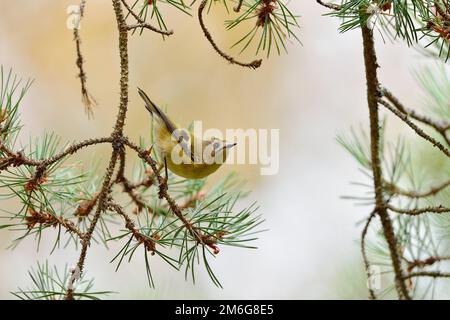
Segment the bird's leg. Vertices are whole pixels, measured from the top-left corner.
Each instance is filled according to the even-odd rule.
[[[168,181],[168,170],[167,163],[167,159],[165,156],[164,158],[165,174],[165,180],[167,184]]]

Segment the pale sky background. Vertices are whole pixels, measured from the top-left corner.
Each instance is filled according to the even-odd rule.
[[[195,16],[189,17],[163,5],[168,25],[175,30],[175,35],[164,41],[158,35],[148,32],[130,37],[130,104],[126,132],[133,139],[149,133],[149,119],[134,88],[138,86],[148,89],[156,101],[167,106],[179,123],[187,124],[196,119],[202,119],[206,128],[280,129],[280,172],[273,176],[259,176],[259,166],[232,166],[215,173],[219,177],[232,170],[237,172],[246,180],[253,191],[247,202],[258,201],[268,229],[257,243],[259,249],[253,251],[223,248],[214,265],[225,289],[215,289],[204,270],[200,272],[196,286],[184,281],[184,276],[154,258],[154,272],[157,290],[147,288],[144,263],[138,258],[115,273],[109,261],[116,253],[97,246],[89,251],[86,267],[87,277],[95,277],[97,289],[119,291],[110,298],[366,298],[364,272],[357,242],[361,227],[355,224],[369,213],[370,208],[357,206],[339,196],[363,192],[349,183],[362,178],[354,161],[335,141],[336,134],[359,124],[367,125],[368,114],[365,99],[365,82],[360,32],[354,31],[339,35],[337,19],[320,16],[327,11],[311,0],[291,1],[290,10],[301,15],[299,37],[304,45],[288,44],[289,55],[271,56],[259,70],[253,71],[230,65],[215,53],[203,35]],[[89,0],[81,31],[82,43],[89,88],[99,103],[94,120],[88,120],[84,114],[75,64],[75,48],[71,31],[66,28],[67,8],[77,0],[21,0],[11,1],[1,0],[0,39],[0,63],[24,78],[34,78],[35,82],[23,103],[22,116],[24,127],[22,139],[53,131],[68,141],[109,134],[117,111],[119,86],[119,63],[116,26],[110,1]],[[0,230],[0,298],[12,298],[9,292],[28,285],[27,270],[38,261],[48,260],[62,267],[75,262],[78,256],[76,250],[60,250],[48,257],[52,243],[44,244],[37,254],[32,241],[26,241],[13,251],[5,249],[16,234]],[[407,104],[412,105],[419,94],[417,85],[411,76],[412,67],[423,62],[416,52],[401,44],[384,44],[377,36],[381,80]],[[246,30],[228,35],[223,25],[226,14],[218,5],[205,19],[219,46],[232,54],[237,53],[228,49]],[[97,148],[94,156],[106,159],[110,150],[106,148]],[[93,151],[83,152],[81,159],[88,161],[93,158]],[[11,210],[15,203],[4,203]],[[241,59],[246,61],[251,55],[243,55]]]

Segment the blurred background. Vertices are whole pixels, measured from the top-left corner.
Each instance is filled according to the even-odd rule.
[[[265,299],[366,298],[366,282],[358,244],[361,227],[356,224],[369,214],[370,207],[355,207],[351,201],[340,199],[343,195],[360,194],[361,190],[349,183],[362,179],[355,162],[335,141],[336,134],[347,131],[351,126],[368,125],[360,31],[338,34],[338,19],[322,16],[326,11],[312,0],[291,2],[289,8],[300,16],[301,29],[297,33],[303,44],[287,43],[289,55],[272,55],[256,72],[230,65],[215,53],[204,37],[196,19],[167,6],[161,5],[168,26],[176,33],[164,41],[156,34],[148,32],[130,38],[130,100],[126,132],[132,139],[150,134],[149,118],[134,88],[138,86],[147,90],[155,101],[167,107],[171,115],[180,123],[186,125],[193,120],[203,120],[204,128],[280,129],[280,170],[276,176],[260,176],[258,165],[232,165],[220,170],[213,179],[217,179],[231,171],[237,171],[252,192],[246,202],[258,201],[268,231],[262,234],[257,243],[259,250],[223,249],[213,264],[225,289],[215,288],[204,270],[199,271],[197,285],[183,279],[185,275],[154,259],[155,290],[148,288],[143,261],[137,258],[117,271],[109,262],[116,252],[95,245],[89,252],[86,267],[87,277],[95,277],[96,289],[117,291],[108,298],[142,299],[155,298]],[[35,81],[22,104],[23,140],[52,131],[69,141],[110,134],[118,106],[119,66],[117,29],[110,1],[88,1],[80,33],[89,89],[98,102],[94,119],[88,120],[81,100],[72,30],[66,29],[67,7],[78,3],[73,0],[9,1],[1,0],[0,39],[0,63],[25,79],[30,78]],[[29,284],[27,270],[39,260],[62,266],[74,263],[79,255],[75,250],[58,250],[49,257],[52,242],[44,242],[37,253],[35,243],[28,239],[13,251],[5,249],[17,235],[3,230],[0,234],[0,298],[13,298],[9,292]],[[384,43],[377,37],[381,80],[408,105],[417,105],[418,87],[411,74],[413,67],[426,63],[418,54],[401,43]],[[216,5],[205,20],[218,45],[234,55],[228,48],[245,33],[246,28],[226,33],[223,21],[228,17],[221,5]],[[80,159],[87,163],[94,158],[108,160],[109,148],[100,147],[80,153]],[[2,202],[1,207],[14,208],[15,202]],[[252,59],[251,53],[241,55],[240,60]],[[393,135],[398,130],[393,120]]]

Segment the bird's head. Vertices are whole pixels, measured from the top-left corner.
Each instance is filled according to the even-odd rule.
[[[235,143],[227,143],[227,141],[223,140],[214,137],[209,140],[204,147],[203,155],[204,157],[204,162],[211,164],[213,163],[218,164],[223,164],[226,160],[230,150],[237,144]]]

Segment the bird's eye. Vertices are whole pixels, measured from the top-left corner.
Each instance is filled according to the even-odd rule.
[[[189,140],[189,136],[188,132],[187,132],[184,130],[182,130],[181,133],[182,136],[185,141],[188,141]]]

